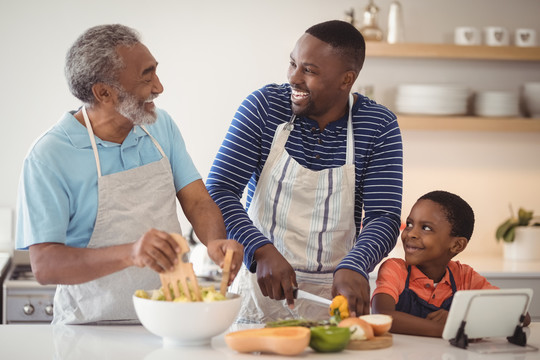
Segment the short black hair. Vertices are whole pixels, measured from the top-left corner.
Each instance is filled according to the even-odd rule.
[[[469,204],[459,196],[446,191],[437,190],[428,193],[419,198],[419,200],[430,200],[437,203],[442,207],[451,226],[451,236],[459,237],[463,237],[467,239],[467,241],[471,239],[474,227],[475,218],[473,210]]]
[[[307,33],[330,45],[342,56],[343,56],[353,69],[359,73],[363,66],[365,58],[365,42],[361,33],[351,24],[347,22],[338,20],[331,20],[314,25],[307,29],[306,32]]]

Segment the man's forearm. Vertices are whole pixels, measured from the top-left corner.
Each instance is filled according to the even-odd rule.
[[[226,231],[222,215],[217,205],[209,198],[194,209],[190,215],[186,214],[186,216],[193,227],[194,230],[198,237],[204,245],[208,245],[208,242],[215,239],[226,239],[227,237]]]
[[[71,247],[58,243],[44,243],[30,246],[30,257],[32,268],[38,282],[42,284],[66,284],[70,285],[84,283],[113,273],[124,269],[129,266],[133,265],[130,256],[130,252],[131,244],[125,244],[102,248],[77,248]]]

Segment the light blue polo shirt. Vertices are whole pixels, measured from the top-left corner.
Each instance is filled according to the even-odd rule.
[[[86,247],[92,234],[97,213],[98,197],[96,164],[87,129],[74,118],[74,111],[65,114],[53,127],[35,141],[24,161],[18,192],[17,209],[16,249],[27,249],[30,245],[47,242],[63,243],[75,247]],[[161,159],[161,155],[149,136],[139,126],[135,126],[121,144],[104,141],[96,137],[96,141],[103,176],[135,168]],[[184,141],[178,128],[170,116],[163,110],[157,109],[158,118],[154,124],[145,127],[160,145],[170,161],[176,192],[190,183],[201,178],[186,149]]]

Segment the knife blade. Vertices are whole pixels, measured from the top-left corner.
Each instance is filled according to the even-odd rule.
[[[296,288],[294,289],[293,290],[293,294],[295,299],[304,299],[320,303],[326,305],[331,305],[332,301],[323,297],[316,295],[310,293],[303,290],[301,290],[297,288]]]

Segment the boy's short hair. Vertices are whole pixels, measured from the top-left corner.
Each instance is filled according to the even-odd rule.
[[[446,216],[451,226],[451,236],[460,237],[464,237],[469,241],[473,232],[475,219],[473,210],[469,204],[459,196],[446,191],[437,190],[428,193],[419,198],[419,200],[430,200],[439,204],[444,210]]]
[[[349,65],[351,69],[359,73],[363,66],[365,58],[365,41],[361,33],[351,24],[347,22],[338,20],[331,20],[314,25],[307,29],[305,32],[332,46],[343,58]]]

